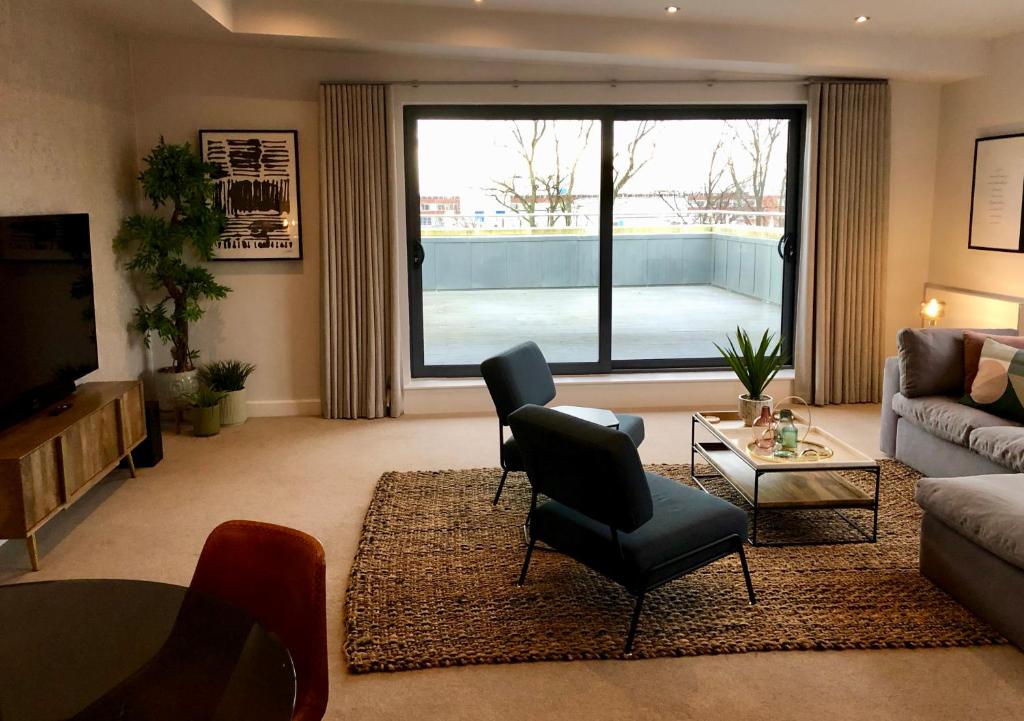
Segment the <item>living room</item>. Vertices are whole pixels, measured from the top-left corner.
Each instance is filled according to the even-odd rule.
[[[835,2],[725,0],[708,7],[637,2],[213,0],[0,0],[0,235],[7,390],[0,406],[0,578],[1,718],[114,718],[117,703],[143,718],[505,718],[513,715],[783,718],[1017,718],[1024,696],[1019,602],[1022,583],[1018,436],[1014,345],[1021,328],[1024,170],[1024,10],[1009,0],[979,3]],[[580,490],[587,468],[597,483],[608,467],[640,499],[629,520],[611,521]],[[639,582],[620,567],[660,523],[680,523],[652,544],[689,558]],[[191,608],[252,626],[246,653],[227,653],[180,614]],[[613,534],[589,544],[559,526],[590,512]],[[49,291],[58,269],[74,274],[70,302]],[[242,596],[260,576],[270,609]],[[772,475],[790,480],[788,505],[773,496]],[[56,260],[57,238],[72,243],[76,264]],[[85,330],[82,358],[64,322]],[[732,529],[697,543],[692,528]],[[307,584],[311,595],[301,600],[280,590]],[[39,376],[60,367],[61,384]]]

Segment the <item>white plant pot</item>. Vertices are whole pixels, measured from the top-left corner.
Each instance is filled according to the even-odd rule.
[[[738,396],[738,409],[745,426],[750,427],[761,414],[761,409],[767,406],[770,410],[773,405],[773,400],[771,396],[765,395],[761,400],[752,400],[745,394]]]
[[[180,373],[169,372],[168,369],[160,369],[154,375],[154,385],[158,402],[161,410],[172,410],[189,405],[183,396],[197,391],[199,386],[198,377],[198,370],[193,370]]]
[[[244,388],[240,390],[228,392],[220,402],[221,418],[221,425],[224,426],[240,424],[246,421],[248,417],[246,390]]]

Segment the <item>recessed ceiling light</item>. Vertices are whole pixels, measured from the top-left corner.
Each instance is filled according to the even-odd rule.
[[[868,16],[862,15],[855,18],[855,22],[859,24],[867,23],[871,18]]]
[[[674,14],[678,12],[679,10],[680,9],[676,6],[672,5],[665,7],[665,11],[670,14]]]

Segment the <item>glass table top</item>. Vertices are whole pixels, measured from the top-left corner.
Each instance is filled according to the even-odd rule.
[[[0,588],[0,721],[172,721],[287,721],[291,718],[295,695],[295,675],[291,657],[281,641],[238,609],[180,586],[131,580],[74,580],[6,585]]]

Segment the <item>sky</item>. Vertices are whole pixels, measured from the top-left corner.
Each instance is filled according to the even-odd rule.
[[[514,174],[526,175],[525,163],[515,146],[511,120],[420,119],[418,128],[420,196],[463,196],[463,213],[496,208],[487,191],[496,179],[506,180]],[[694,191],[703,189],[713,149],[720,139],[726,140],[725,153],[731,152],[740,177],[749,175],[752,164],[749,157],[732,138],[725,120],[669,120],[656,122],[654,130],[640,142],[636,158],[649,161],[624,189],[624,193],[645,193],[671,190]],[[542,137],[537,153],[539,173],[545,174],[553,168],[554,136],[557,132],[564,166],[578,155],[577,178],[574,193],[596,195],[599,191],[600,146],[600,121],[595,121],[587,141],[580,140],[581,120],[560,120]],[[775,145],[769,167],[767,194],[779,194],[785,177],[787,136],[784,129]],[[636,136],[638,121],[617,121],[615,125],[616,167],[623,165],[626,157],[625,146]],[[532,122],[518,121],[528,138],[532,136]]]

